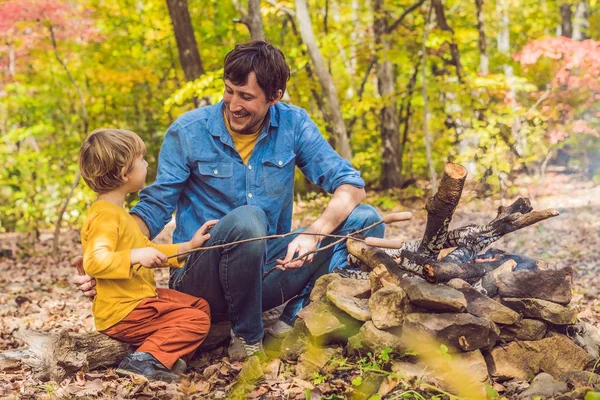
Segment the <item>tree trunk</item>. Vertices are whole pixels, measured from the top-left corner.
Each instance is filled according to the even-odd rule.
[[[451,59],[451,63],[455,67],[457,76],[460,82],[462,82],[462,77],[463,73],[460,58],[459,50],[454,38],[454,31],[447,22],[445,14],[444,7],[441,0],[432,0],[432,5],[435,11],[437,24],[442,30],[450,33],[452,38],[450,43]]]
[[[246,15],[242,18],[234,21],[240,22],[247,26],[251,36],[251,40],[257,40],[264,41],[265,39],[261,11],[260,0],[248,0],[248,11]]]
[[[480,75],[485,76],[489,74],[489,59],[487,53],[487,45],[484,24],[483,0],[475,0],[477,12],[478,44],[480,56]]]
[[[429,121],[428,101],[427,92],[426,65],[427,67],[427,52],[426,43],[433,7],[433,3],[429,10],[427,18],[424,25],[424,30],[422,44],[422,85],[423,107],[424,116],[423,119],[423,125],[424,137],[426,148],[426,153],[430,174],[430,180],[433,193],[437,192],[437,177],[431,151],[432,143],[428,127]]]
[[[309,55],[314,65],[316,74],[328,100],[335,147],[339,154],[344,158],[348,160],[352,160],[352,154],[342,113],[337,91],[332,78],[326,66],[320,50],[317,46],[315,37],[307,7],[305,0],[296,0],[296,17],[298,21],[300,33],[303,41],[307,47]]]
[[[560,6],[561,24],[561,35],[565,37],[571,38],[573,34],[572,17],[572,10],[570,4],[563,4]]]
[[[573,21],[573,31],[572,38],[577,41],[581,41],[585,40],[589,38],[588,34],[589,30],[589,23],[590,7],[587,1],[583,0],[577,4],[575,13]]]
[[[180,63],[185,75],[186,81],[193,81],[197,79],[205,73],[199,53],[189,12],[187,0],[167,0],[167,4],[175,36],[178,49]],[[198,98],[194,98],[194,103],[197,108],[199,105]]]
[[[398,118],[396,112],[396,106],[395,83],[392,64],[388,58],[389,42],[385,36],[387,28],[387,17],[383,11],[383,0],[374,0],[374,13],[375,17],[374,28],[376,51],[381,54],[377,58],[377,63],[376,70],[379,94],[384,104],[382,108],[380,116],[382,149],[382,177],[381,181],[383,189],[400,188],[403,183],[401,158],[398,152],[400,147]]]
[[[88,132],[89,126],[89,119],[83,95],[81,88],[75,79],[67,65],[59,53],[53,26],[51,25],[48,27],[55,57],[66,73],[77,92],[80,105],[81,118],[83,123],[81,137],[85,138]],[[58,255],[60,229],[62,224],[63,218],[69,203],[80,180],[80,172],[78,170],[73,181],[70,192],[65,199],[59,212],[54,232],[53,247],[53,253]]]

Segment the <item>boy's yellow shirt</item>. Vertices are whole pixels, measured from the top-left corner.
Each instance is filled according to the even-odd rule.
[[[97,331],[105,330],[122,320],[144,299],[156,297],[156,286],[153,270],[141,267],[134,277],[134,272],[139,266],[130,266],[130,250],[137,248],[150,247],[156,248],[164,254],[169,256],[177,253],[179,244],[159,245],[153,243],[143,234],[134,219],[123,208],[104,200],[98,200],[91,206],[81,232],[85,272],[96,279],[96,286],[97,294],[93,303],[93,312]],[[169,260],[169,265],[176,267],[181,266],[176,257]]]

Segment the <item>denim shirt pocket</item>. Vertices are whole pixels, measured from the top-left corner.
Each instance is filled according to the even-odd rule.
[[[265,193],[271,197],[277,197],[284,193],[286,189],[293,188],[294,180],[294,171],[295,163],[292,161],[295,159],[296,153],[290,152],[265,159],[262,161],[263,165],[263,172]]]
[[[233,162],[209,161],[200,160],[198,163],[198,170],[200,177],[204,183],[213,190],[220,192],[227,197],[233,197],[234,192]]]

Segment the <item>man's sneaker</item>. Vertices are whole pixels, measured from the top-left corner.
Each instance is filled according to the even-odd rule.
[[[247,344],[245,340],[241,337],[237,336],[231,330],[231,341],[228,350],[228,354],[231,361],[239,361],[244,360],[248,357],[253,355],[257,355],[261,359],[265,359],[266,355],[263,348],[262,341],[255,344]]]
[[[269,334],[270,335],[278,339],[282,339],[286,337],[293,329],[294,328],[282,320],[278,320],[268,332]]]
[[[120,363],[116,371],[118,375],[123,376],[142,375],[153,380],[160,380],[169,382],[174,381],[179,379],[179,376],[168,369],[158,361],[155,357],[148,353],[142,352],[135,352],[127,355]]]

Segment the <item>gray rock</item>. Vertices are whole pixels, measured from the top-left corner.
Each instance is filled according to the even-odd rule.
[[[379,290],[385,286],[394,285],[394,279],[384,266],[379,266],[369,273],[369,279],[371,287],[371,296]]]
[[[306,349],[310,341],[310,334],[303,319],[299,318],[295,321],[292,331],[281,341],[280,354],[281,359],[288,361],[296,361]]]
[[[509,259],[497,268],[494,270],[486,274],[477,282],[472,286],[477,290],[490,297],[496,296],[498,292],[497,279],[499,274],[509,271],[513,271],[517,267],[517,263],[513,260]]]
[[[458,365],[460,365],[463,370],[468,372],[470,376],[474,381],[480,383],[489,381],[489,377],[485,360],[481,351],[479,350],[475,350],[473,351],[464,352],[453,354],[452,357],[457,360]]]
[[[405,317],[411,310],[410,302],[405,291],[399,287],[394,285],[390,285],[382,288],[374,293],[369,300],[369,307],[371,311],[371,317],[374,324],[378,329],[386,329],[402,325]]]
[[[310,299],[312,302],[321,301],[325,300],[327,289],[329,284],[335,280],[341,279],[341,275],[332,273],[333,274],[327,274],[322,276],[317,279],[312,290],[310,295]]]
[[[568,371],[560,375],[560,380],[570,385],[575,388],[584,388],[595,387],[600,384],[600,375],[587,371]]]
[[[467,311],[473,315],[486,318],[496,323],[511,325],[518,321],[521,317],[518,313],[496,301],[482,294],[472,287],[458,289],[465,297],[467,301]]]
[[[432,284],[420,278],[414,277],[405,277],[400,283],[400,287],[407,293],[410,300],[415,306],[429,310],[439,312],[465,312],[467,308],[467,302],[463,294],[455,289],[443,284]]]
[[[367,321],[361,328],[358,334],[349,338],[348,343],[350,349],[355,349],[363,351],[370,351],[376,353],[388,348],[397,353],[402,353],[407,350],[401,338],[401,332],[399,328],[393,328],[389,330],[381,330],[375,327],[372,321]]]
[[[574,324],[577,320],[577,309],[567,307],[544,300],[529,298],[502,298],[502,304],[522,314],[523,316],[538,319],[542,319],[557,325],[567,325]]]
[[[365,322],[371,319],[371,313],[369,309],[369,300],[365,299],[361,299],[354,297],[338,293],[328,289],[326,296],[328,300],[341,310],[345,312],[353,318],[357,320]]]
[[[529,388],[522,392],[518,399],[523,400],[532,400],[537,397],[548,398],[553,398],[554,396],[566,393],[569,389],[567,384],[556,380],[550,375],[546,373],[539,373],[533,380]]]
[[[577,324],[567,327],[567,336],[573,340],[574,342],[585,350],[591,358],[595,360],[600,358],[600,328],[585,322],[578,322]]]
[[[415,364],[403,361],[401,361],[392,363],[391,370],[410,384],[413,385],[417,381],[442,387],[442,382],[436,371],[433,371],[429,366],[420,364]]]
[[[480,396],[476,398],[485,398],[485,388],[484,383],[489,381],[486,364],[482,354],[478,349],[477,351],[452,354],[450,360],[442,360],[438,357],[434,357],[431,363],[427,363],[421,359],[418,364],[413,364],[406,362],[397,362],[393,363],[391,369],[405,381],[412,385],[418,385],[418,382],[428,383],[441,388],[453,394],[462,395],[467,391],[471,394],[479,392]]]
[[[307,379],[312,378],[313,373],[321,371],[329,361],[341,355],[341,348],[325,348],[309,345],[307,349],[300,357],[296,369],[297,376],[301,379]]]
[[[548,301],[559,304],[566,305],[571,301],[571,291],[573,276],[573,270],[570,266],[559,270],[540,270],[532,271],[524,270],[505,272],[498,275],[497,279],[498,293],[501,297],[518,298],[534,298]]]
[[[469,351],[479,349],[487,349],[492,348],[498,339],[499,331],[494,323],[486,319],[465,313],[458,314],[448,313],[437,314],[423,313],[414,313],[406,316],[403,326],[403,333],[407,335],[419,335],[423,333],[431,335],[437,340],[445,344],[454,349],[459,349],[463,351]]]
[[[458,290],[472,287],[469,283],[461,279],[457,278],[454,278],[449,281],[445,284],[453,288]]]
[[[368,298],[371,293],[370,280],[362,280],[346,278],[341,278],[339,279],[335,279],[327,286],[327,291],[332,291],[353,297],[362,298]]]
[[[500,339],[501,339],[507,342],[519,340],[524,341],[533,341],[543,339],[546,333],[547,326],[544,321],[532,319],[523,319],[512,325],[506,325],[500,326]]]
[[[312,302],[298,313],[298,316],[303,319],[310,334],[316,338],[318,338],[344,328],[344,325],[335,314],[332,306],[323,302]]]
[[[588,361],[588,357],[585,351],[564,335],[557,335],[552,337],[536,341],[517,341],[493,348],[485,357],[490,375],[500,381],[513,379],[526,380],[540,372],[548,373],[558,380],[564,372],[575,370],[583,370]]]

